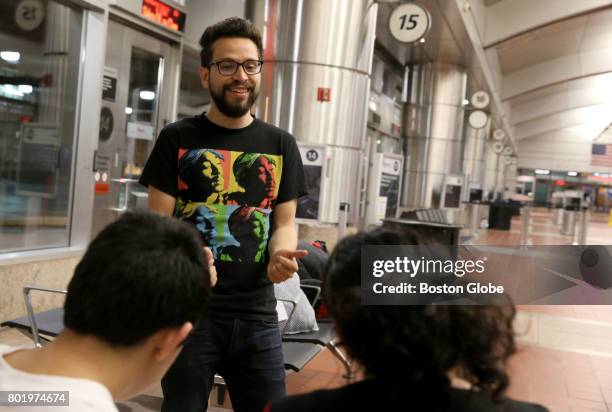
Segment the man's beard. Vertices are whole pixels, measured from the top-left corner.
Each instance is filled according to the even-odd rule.
[[[238,118],[244,116],[250,110],[258,96],[259,92],[258,90],[251,86],[246,86],[248,91],[248,97],[244,103],[238,102],[230,102],[225,97],[226,93],[231,93],[230,89],[241,85],[242,84],[232,83],[228,85],[224,85],[220,93],[215,92],[211,87],[210,91],[211,97],[220,112],[231,118]]]

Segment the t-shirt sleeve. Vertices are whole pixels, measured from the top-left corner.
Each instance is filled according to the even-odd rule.
[[[292,136],[288,135],[283,137],[282,168],[281,180],[276,203],[279,204],[306,195],[307,191],[303,166],[299,150],[295,140]]]
[[[178,150],[179,140],[165,127],[161,132],[149,157],[139,181],[143,185],[147,187],[152,186],[161,191],[174,197],[178,197]]]

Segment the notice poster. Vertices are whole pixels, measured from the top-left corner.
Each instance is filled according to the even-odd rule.
[[[464,180],[462,175],[447,175],[444,179],[443,189],[442,194],[443,195],[442,208],[447,209],[459,209],[461,205],[462,193]]]
[[[116,98],[117,82],[118,73],[117,69],[105,66],[103,73],[102,98],[104,100],[114,102]]]
[[[53,125],[31,123],[22,125],[20,136],[20,146],[18,156],[17,193],[24,195],[37,196],[49,198],[54,197],[56,192],[57,178],[60,160],[61,132],[59,128]]]
[[[399,205],[400,176],[401,174],[401,160],[395,157],[390,157],[383,154],[379,192],[379,197],[386,197],[385,214],[384,218],[395,218]]]
[[[299,148],[304,169],[305,178],[308,195],[299,198],[296,213],[296,218],[310,220],[319,220],[319,208],[323,170],[325,162],[325,146],[317,145],[305,145],[299,144]]]

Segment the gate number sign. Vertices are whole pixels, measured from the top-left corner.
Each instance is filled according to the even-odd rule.
[[[431,24],[431,18],[426,9],[419,5],[414,3],[409,3],[398,6],[392,13],[389,20],[389,28],[391,33],[395,39],[403,43],[412,43],[418,41],[426,35],[430,28]]]

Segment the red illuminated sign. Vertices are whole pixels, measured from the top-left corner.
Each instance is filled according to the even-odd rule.
[[[106,183],[95,183],[94,190],[96,194],[108,194],[110,191],[110,184]]]
[[[170,29],[183,32],[184,28],[186,16],[183,12],[165,4],[158,0],[143,0],[142,4],[141,13],[144,16]]]
[[[317,91],[317,100],[321,102],[329,102],[331,99],[331,89],[329,88],[318,88]]]

